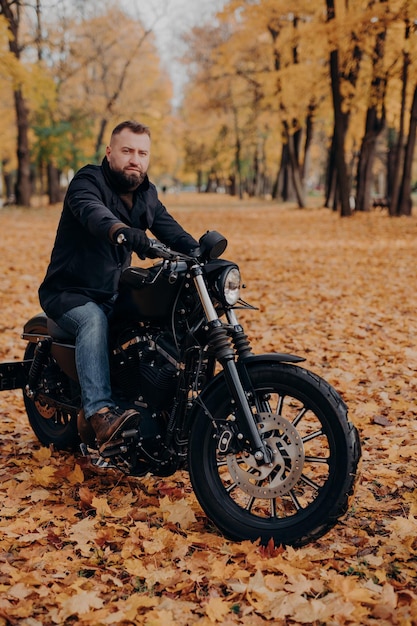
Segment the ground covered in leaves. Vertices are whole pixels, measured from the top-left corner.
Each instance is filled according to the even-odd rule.
[[[305,356],[306,366],[333,383],[348,404],[350,417],[360,431],[363,449],[360,477],[347,516],[322,539],[301,549],[271,549],[246,542],[239,544],[225,540],[204,516],[192,492],[186,472],[167,478],[131,479],[109,472],[96,474],[77,457],[41,448],[27,424],[20,391],[0,393],[0,625],[143,625],[148,626],[234,624],[256,626],[269,622],[279,625],[417,624],[417,401],[417,299],[416,270],[417,218],[392,219],[383,213],[359,214],[345,220],[326,209],[301,210],[272,204],[215,197],[169,196],[164,199],[174,215],[197,237],[209,228],[222,231],[230,240],[226,257],[239,262],[246,286],[245,298],[261,310],[245,314],[245,328],[256,351],[285,351]],[[37,288],[46,270],[60,207],[0,210],[0,362],[20,359],[25,348],[20,335],[25,320],[38,311]]]

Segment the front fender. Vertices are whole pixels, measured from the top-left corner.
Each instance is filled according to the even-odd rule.
[[[305,358],[296,355],[283,353],[266,353],[264,354],[251,354],[243,358],[239,359],[237,364],[241,363],[248,364],[255,361],[258,363],[263,363],[272,361],[277,362],[296,363],[305,361]]]
[[[187,426],[189,429],[198,412],[202,410],[209,415],[215,407],[213,399],[218,388],[226,383],[224,372],[220,371],[217,375],[213,377],[207,385],[202,391],[196,401],[187,419]],[[239,364],[249,368],[254,365],[258,364],[277,363],[281,362],[286,363],[298,363],[306,360],[302,357],[284,353],[267,353],[250,355],[241,359],[236,363],[239,370]]]

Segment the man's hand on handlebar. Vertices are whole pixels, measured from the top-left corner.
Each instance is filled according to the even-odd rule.
[[[143,230],[135,228],[125,227],[117,229],[113,236],[113,241],[120,245],[124,245],[128,250],[136,252],[139,257],[144,260],[148,254],[151,244],[149,239]]]

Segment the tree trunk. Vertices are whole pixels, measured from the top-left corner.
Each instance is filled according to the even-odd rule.
[[[62,200],[62,196],[60,186],[60,171],[52,164],[48,162],[47,169],[48,187],[48,191],[49,203],[52,204],[58,203]]]
[[[349,199],[349,187],[346,162],[345,159],[345,129],[346,125],[345,118],[342,108],[342,98],[340,88],[339,60],[338,49],[333,49],[330,54],[330,65],[331,85],[334,113],[335,154],[335,163],[337,174],[337,196],[340,207],[340,213],[342,217],[351,216],[351,209]],[[327,12],[327,17],[328,21],[334,20],[335,16],[334,0],[326,0]]]
[[[16,117],[17,133],[17,161],[18,159],[16,190],[16,203],[20,205],[30,206],[31,191],[30,168],[30,160],[28,134],[29,124],[29,116],[27,104],[22,92],[22,88],[19,86],[14,89],[14,100]],[[9,50],[19,62],[20,59],[21,48],[18,41],[20,16],[21,6],[19,2],[4,0],[0,0],[0,4],[1,12],[6,19],[11,36],[9,40]],[[15,7],[15,13],[12,11]]]
[[[382,64],[385,52],[386,28],[376,34],[372,65],[372,77],[369,103],[366,117],[365,132],[362,141],[357,172],[357,185],[356,210],[361,211],[368,211],[370,207],[370,201],[372,181],[373,164],[377,139],[385,125],[385,98],[387,81]],[[381,0],[383,4],[387,0]]]
[[[388,185],[389,191],[388,197],[389,207],[389,215],[394,216],[399,214],[400,183],[401,179],[401,172],[404,166],[404,132],[406,101],[408,83],[409,67],[411,62],[408,50],[404,50],[403,55],[402,82],[401,97],[399,130],[396,145],[392,147],[393,153],[391,156],[392,160],[392,169],[389,173]],[[406,20],[405,39],[407,41],[410,35],[410,28],[408,20]]]
[[[373,166],[377,139],[384,126],[385,120],[385,112],[379,117],[375,107],[369,108],[367,114],[365,134],[362,141],[357,171],[357,182],[356,205],[356,210],[361,211],[368,211],[370,208],[370,200],[371,194]]]
[[[338,202],[340,206],[340,213],[342,217],[351,216],[351,209],[349,199],[349,187],[346,162],[345,159],[345,122],[342,110],[342,102],[340,90],[338,52],[337,50],[333,50],[330,55],[331,83],[334,110],[336,147],[335,162],[337,174]]]
[[[310,151],[310,147],[312,142],[313,135],[314,119],[314,115],[316,108],[315,102],[310,102],[306,119],[306,134],[304,146],[304,157],[301,172],[302,178],[304,181],[308,171]]]
[[[328,156],[328,161],[326,175],[326,179],[325,198],[324,207],[330,208],[333,199],[335,195],[336,183],[337,174],[335,166],[336,141],[335,139],[334,128]]]
[[[410,216],[412,212],[412,200],[411,196],[412,178],[412,170],[413,158],[416,140],[417,122],[417,86],[416,84],[414,92],[410,116],[410,121],[408,138],[406,147],[402,180],[398,205],[398,214]]]
[[[295,134],[290,133],[288,127],[288,123],[285,121],[283,122],[285,135],[287,140],[291,178],[293,187],[299,207],[304,208],[305,207],[304,192],[302,183],[300,167],[299,165],[297,147]]]
[[[16,204],[30,207],[31,195],[30,158],[28,135],[29,125],[29,117],[27,105],[20,89],[14,91],[14,96],[17,126],[17,157],[18,161],[16,191]]]
[[[273,197],[282,199],[285,202],[289,201],[295,197],[293,190],[292,178],[290,174],[290,158],[288,142],[285,142],[282,147],[281,156],[281,161],[276,181],[274,185]]]
[[[241,143],[239,133],[238,117],[237,110],[235,109],[233,110],[234,118],[235,142],[235,167],[238,195],[241,200],[243,196],[242,181],[241,154]]]

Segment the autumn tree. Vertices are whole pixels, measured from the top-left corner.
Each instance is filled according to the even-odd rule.
[[[273,180],[278,180],[274,188],[286,200],[294,190],[301,207],[304,203],[302,179],[305,173],[315,109],[320,99],[314,86],[314,78],[304,62],[314,57],[318,46],[312,44],[309,28],[314,11],[308,2],[301,3],[297,15],[289,14],[284,3],[265,1],[258,4],[231,2],[219,16],[219,25],[209,29],[210,35],[205,40],[203,27],[194,31],[195,38],[188,40],[193,69],[191,82],[201,86],[199,97],[186,97],[187,119],[191,108],[201,113],[201,126],[209,115],[213,120],[213,130],[222,117],[223,137],[228,137],[233,141],[228,145],[232,152],[229,179],[236,181],[237,190],[260,195],[273,192]],[[308,132],[304,132],[305,120],[308,120]],[[303,135],[305,139],[303,155],[301,144]]]
[[[385,128],[386,116],[386,106],[385,102],[388,78],[386,69],[384,65],[386,40],[388,24],[387,6],[387,0],[380,0],[379,4],[371,1],[369,5],[369,22],[374,28],[374,43],[370,54],[371,60],[371,73],[370,84],[364,131],[359,156],[357,172],[356,203],[356,210],[365,211],[370,209],[371,190],[373,181],[372,175],[377,139]]]
[[[15,76],[13,87],[14,109],[15,109],[17,133],[17,147],[16,145],[17,162],[16,203],[29,207],[31,195],[30,162],[29,140],[28,136],[29,130],[29,113],[27,101],[24,92],[24,82],[22,76]],[[0,16],[2,14],[7,22],[9,33],[9,50],[18,64],[21,60],[22,46],[21,36],[22,14],[25,9],[23,2],[19,0],[0,0]]]
[[[416,56],[417,52],[416,29],[415,21],[411,17],[417,9],[417,3],[413,0],[396,6],[396,19],[393,23],[390,33],[391,37],[390,46],[393,71],[390,77],[391,93],[401,94],[396,99],[391,95],[390,102],[392,111],[389,111],[388,136],[387,191],[389,211],[392,216],[411,214],[412,206],[411,192],[412,188],[412,170],[415,148],[415,121],[416,109],[415,92],[417,81],[417,69]]]
[[[54,4],[54,11],[47,11],[41,0],[37,0],[32,19],[26,21],[27,41],[31,44],[32,57],[28,52],[22,61],[34,77],[26,86],[27,101],[31,108],[28,120],[32,133],[31,157],[41,182],[40,191],[47,189],[50,202],[59,201],[61,194],[60,184],[61,173],[77,169],[88,160],[98,161],[101,157],[109,126],[129,117],[138,118],[151,126],[153,136],[164,144],[158,147],[161,156],[155,168],[163,171],[177,166],[175,153],[165,131],[171,124],[171,104],[172,88],[166,72],[161,68],[153,34],[150,28],[145,29],[141,21],[127,14],[114,2],[105,2],[99,6],[88,0],[76,6],[63,3]]]
[[[194,129],[192,133],[185,135],[185,163],[188,168],[195,168],[199,188],[204,184],[207,191],[215,190],[218,184],[222,184],[225,179],[229,180],[231,190],[241,195],[243,191],[242,156],[242,145],[244,118],[247,112],[246,98],[242,101],[242,94],[246,89],[246,82],[231,72],[225,58],[225,45],[231,34],[230,26],[224,25],[220,27],[195,27],[187,39],[189,52],[186,58],[192,65],[192,80],[187,88],[182,110],[182,117],[186,125]]]
[[[8,25],[4,16],[0,15],[0,89],[2,96],[0,103],[0,132],[2,139],[0,150],[0,168],[2,179],[2,183],[0,183],[0,190],[8,202],[14,201],[15,192],[14,183],[12,174],[17,165],[17,155],[14,147],[16,142],[13,91],[13,86],[19,74],[20,67],[15,57],[9,50],[9,36]]]

